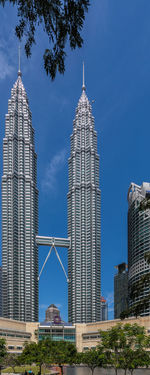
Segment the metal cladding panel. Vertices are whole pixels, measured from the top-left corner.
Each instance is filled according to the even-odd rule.
[[[46,246],[50,246],[55,245],[57,247],[69,248],[71,243],[71,242],[70,238],[58,238],[54,237],[40,236],[36,236],[36,244],[39,245]]]

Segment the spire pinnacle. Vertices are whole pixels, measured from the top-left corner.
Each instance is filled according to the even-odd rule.
[[[20,66],[21,58],[20,53],[21,47],[20,49],[20,45],[19,43],[18,52],[18,76],[19,76],[23,75],[21,73]]]
[[[83,78],[82,91],[85,91],[86,89],[85,84],[85,80],[84,67],[84,61],[83,64]]]

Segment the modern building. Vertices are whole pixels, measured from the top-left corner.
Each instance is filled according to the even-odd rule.
[[[38,340],[38,329],[39,323],[30,323],[13,320],[0,317],[0,338],[4,338],[6,341],[7,351],[10,353],[21,353],[24,347],[25,342],[37,342]]]
[[[103,297],[101,297],[101,320],[103,321],[108,320],[108,304],[105,298]]]
[[[0,265],[0,317],[2,317],[2,268]]]
[[[8,102],[8,114],[6,114],[5,127],[5,136],[3,140],[3,165],[2,188],[2,288],[3,310],[3,317],[23,321],[38,321],[38,249],[35,243],[35,236],[38,231],[38,201],[37,178],[37,156],[35,152],[34,141],[34,130],[32,126],[32,119],[26,92],[22,82],[22,76],[19,70],[17,79],[11,91],[11,97]]]
[[[146,199],[150,197],[150,183],[143,182],[141,186],[131,183],[128,192],[128,248],[128,257],[129,279],[129,292],[130,292],[135,282],[140,280],[141,276],[145,275],[150,271],[150,267],[144,258],[145,254],[150,252],[150,208],[145,209],[141,209],[141,205],[143,205]],[[148,286],[143,289],[140,295],[133,301],[130,295],[129,302],[129,308],[135,303],[140,301],[150,293],[150,287]],[[149,307],[145,308],[141,314],[142,316],[150,315],[150,304]]]
[[[45,322],[49,322],[50,321],[54,322],[55,320],[59,321],[60,317],[60,312],[58,308],[53,304],[51,304],[47,309],[45,313]]]
[[[100,334],[100,330],[105,331],[115,326],[119,323],[123,324],[137,324],[140,326],[145,327],[146,333],[146,334],[150,335],[150,320],[148,316],[144,317],[137,317],[139,318],[132,317],[123,320],[123,321],[119,319],[115,320],[111,320],[98,322],[82,324],[76,324],[76,347],[78,352],[80,352],[88,350],[94,348],[100,343],[101,339]]]
[[[71,342],[75,344],[76,340],[75,327],[75,325],[70,324],[61,320],[58,322],[46,322],[46,321],[39,324],[38,331],[38,338],[39,340],[47,338],[50,338],[55,341],[64,341]]]
[[[92,115],[92,108],[86,94],[86,90],[84,82],[84,71],[83,73],[83,80],[82,93],[76,111],[75,119],[73,123],[73,133],[71,136],[71,154],[69,160],[69,181],[68,204],[68,236],[71,237],[71,246],[68,252],[68,276],[69,280],[68,287],[68,310],[69,322],[76,323],[100,321],[101,317],[100,298],[101,291],[100,270],[101,233],[100,222],[101,193],[99,186],[99,157],[97,153],[97,134],[94,128],[94,118]]]
[[[116,275],[114,277],[114,319],[119,319],[122,312],[128,309],[128,274],[127,265],[126,263],[122,263],[114,267],[118,270],[118,271]]]
[[[50,338],[55,341],[67,341],[75,343],[76,338],[75,331],[75,326],[62,320],[60,314],[60,310],[53,304],[51,304],[45,312],[45,321],[39,324],[38,331],[38,338],[39,340],[47,338]]]

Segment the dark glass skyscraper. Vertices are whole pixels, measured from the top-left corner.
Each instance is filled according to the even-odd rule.
[[[28,100],[25,89],[23,85],[20,70],[17,79],[11,91],[11,97],[8,102],[8,111],[5,122],[5,136],[3,140],[3,165],[2,188],[2,266],[3,306],[3,317],[26,321],[38,321],[38,249],[35,243],[35,236],[38,231],[38,201],[37,178],[37,158],[34,145],[34,132]]]
[[[122,312],[128,309],[128,272],[126,263],[122,263],[114,267],[118,270],[118,272],[114,277],[114,319],[119,319]]]
[[[94,119],[92,115],[92,107],[87,97],[84,82],[84,74],[83,79],[82,94],[78,103],[75,119],[73,123],[73,133],[71,136],[71,154],[69,160],[69,182],[68,205],[68,234],[71,238],[71,247],[68,254],[68,272],[69,282],[68,286],[69,322],[76,323],[100,321],[101,317],[100,300],[100,262],[101,240],[100,217],[101,195],[99,184],[99,157],[97,153],[97,134],[94,128]]]
[[[128,213],[128,258],[129,280],[129,307],[131,307],[135,304],[140,302],[144,298],[148,296],[150,292],[150,288],[149,284],[145,284],[145,286],[139,295],[133,300],[130,295],[130,291],[132,291],[134,284],[140,280],[142,275],[143,276],[150,272],[150,266],[145,259],[145,255],[150,252],[150,208],[145,209],[141,209],[141,204],[143,204],[146,199],[150,197],[150,183],[143,182],[141,186],[131,183],[128,192],[128,206],[129,204]],[[150,302],[148,306],[142,310],[144,311],[140,315],[147,316],[145,315],[150,315]]]

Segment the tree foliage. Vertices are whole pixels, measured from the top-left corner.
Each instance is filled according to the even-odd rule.
[[[6,347],[6,343],[4,339],[0,339],[0,373],[1,375],[1,370],[4,360],[5,356],[6,358],[7,352]]]
[[[101,344],[104,348],[105,353],[107,361],[107,366],[114,367],[116,375],[117,375],[119,369],[124,369],[126,375],[126,371],[129,370],[132,374],[134,370],[139,367],[144,367],[144,366],[148,367],[150,363],[150,355],[147,350],[150,346],[150,337],[146,335],[145,328],[137,325],[138,324],[127,324],[123,325],[118,323],[117,325],[104,332],[105,331],[100,331],[101,339]]]
[[[81,363],[89,367],[91,370],[92,375],[94,374],[94,371],[96,367],[101,367],[105,366],[105,354],[102,346],[98,346],[100,347],[96,349],[92,349],[82,353],[79,353],[80,357],[80,363]]]
[[[14,374],[15,372],[15,367],[19,365],[20,365],[20,360],[19,355],[18,355],[14,353],[7,353],[6,357],[4,358],[4,362],[3,362],[5,367],[12,367]]]
[[[53,344],[53,348],[52,353],[53,363],[57,363],[61,370],[62,375],[63,373],[63,365],[66,363],[70,365],[71,365],[76,362],[76,353],[77,353],[75,345],[71,343],[62,341],[58,341],[60,342],[54,342]]]
[[[57,70],[61,73],[64,73],[65,69],[65,61],[66,53],[65,48],[68,41],[72,50],[79,46],[79,48],[83,45],[83,40],[81,36],[81,30],[82,30],[85,18],[85,14],[88,10],[89,4],[89,0],[18,0],[9,0],[9,2],[17,6],[19,22],[16,28],[16,34],[20,41],[25,36],[25,50],[27,57],[31,56],[32,45],[36,43],[35,35],[37,27],[41,25],[45,33],[47,34],[50,48],[46,48],[43,56],[44,60],[44,65],[47,75],[50,75],[52,80],[55,78]],[[1,5],[5,6],[7,0],[0,0]]]
[[[37,343],[33,342],[31,343],[26,343],[23,351],[20,357],[20,363],[28,365],[27,364],[31,365],[34,363],[39,366],[40,370],[40,375],[41,373],[42,365],[44,365],[48,363],[50,363],[50,359],[51,359],[50,355],[52,351],[52,342],[50,339],[46,339],[41,341],[40,341]]]
[[[63,367],[64,363],[70,364],[70,365],[74,363],[75,361],[76,353],[76,349],[74,344],[67,342],[61,341],[57,342],[50,340],[52,339],[47,338],[47,339],[40,340],[37,344],[35,343],[26,344],[24,349],[20,357],[20,360],[22,364],[30,364],[30,365],[34,363],[40,367],[40,373],[41,375],[42,365],[50,365],[57,364],[60,368],[63,375]]]

